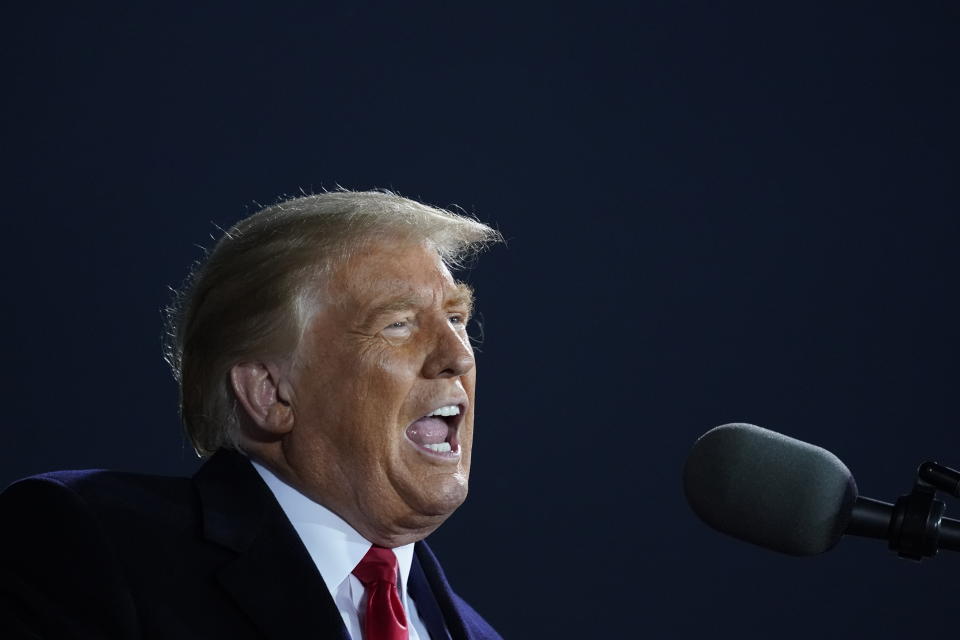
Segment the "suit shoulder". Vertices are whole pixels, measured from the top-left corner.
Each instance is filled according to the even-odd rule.
[[[39,637],[86,637],[80,630],[89,630],[91,637],[120,634],[120,630],[131,628],[135,615],[116,553],[98,512],[84,496],[82,477],[90,472],[58,472],[24,479],[10,485],[0,495],[0,518],[4,523],[0,533],[0,607],[14,617],[22,628],[29,629]],[[0,619],[0,625],[9,623]]]
[[[73,470],[51,472],[33,476],[14,482],[0,494],[0,511],[19,525],[45,525],[65,518],[73,522],[97,520],[106,525],[135,526],[138,521],[154,527],[163,520],[184,522],[191,519],[196,501],[190,479],[102,470]]]
[[[22,486],[33,488],[41,486],[56,486],[67,489],[79,494],[94,496],[101,493],[111,493],[128,489],[139,488],[143,490],[162,493],[171,491],[183,486],[189,486],[191,479],[100,469],[88,469],[84,470],[64,470],[47,472],[20,479],[9,485],[5,491]]]

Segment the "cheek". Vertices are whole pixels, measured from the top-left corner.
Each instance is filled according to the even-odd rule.
[[[399,429],[406,426],[398,424],[401,419],[406,419],[404,409],[416,380],[415,370],[408,361],[401,358],[380,355],[374,359],[361,364],[350,373],[354,383],[351,388],[349,404],[353,413],[353,422],[358,431],[363,431],[363,440],[380,442],[390,440],[386,436],[393,431],[400,433]]]
[[[374,354],[363,362],[359,368],[357,378],[362,380],[364,397],[378,399],[391,410],[396,411],[399,406],[403,402],[418,379],[418,375],[423,365],[421,354],[413,345],[408,345],[404,348],[394,348]]]

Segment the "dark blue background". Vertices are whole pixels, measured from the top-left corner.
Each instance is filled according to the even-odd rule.
[[[336,187],[387,187],[440,206],[458,205],[501,228],[509,242],[480,259],[472,274],[483,322],[472,498],[431,540],[459,590],[509,638],[684,637],[805,638],[828,632],[856,637],[907,638],[910,629],[951,632],[959,558],[942,556],[918,565],[896,559],[879,542],[847,540],[826,556],[787,558],[715,534],[694,518],[681,495],[680,470],[694,438],[717,423],[747,420],[829,448],[851,467],[864,494],[890,500],[909,489],[916,464],[930,457],[958,466],[958,159],[960,5],[956,1],[736,3],[670,1],[612,4],[235,3],[231,4],[33,3],[6,10],[3,23],[3,435],[0,482],[53,468],[112,467],[161,473],[189,473],[197,463],[179,431],[175,387],[160,357],[161,309],[216,230],[284,194]]]

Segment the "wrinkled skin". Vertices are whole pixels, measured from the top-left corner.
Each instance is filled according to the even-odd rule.
[[[429,244],[376,241],[338,268],[331,276],[293,357],[285,361],[239,364],[232,372],[233,385],[248,415],[246,450],[301,492],[335,512],[371,542],[391,548],[419,540],[434,530],[463,502],[467,494],[473,426],[475,378],[474,358],[466,328],[471,303]],[[442,405],[462,403],[466,408],[456,433],[461,455],[446,459],[424,453],[404,435],[407,427],[414,421]]]

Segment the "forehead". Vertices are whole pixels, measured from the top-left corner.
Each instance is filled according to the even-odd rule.
[[[330,280],[330,294],[339,304],[360,307],[374,306],[392,298],[423,298],[425,302],[460,296],[463,290],[458,284],[436,250],[426,242],[377,240],[364,245],[337,268]]]

